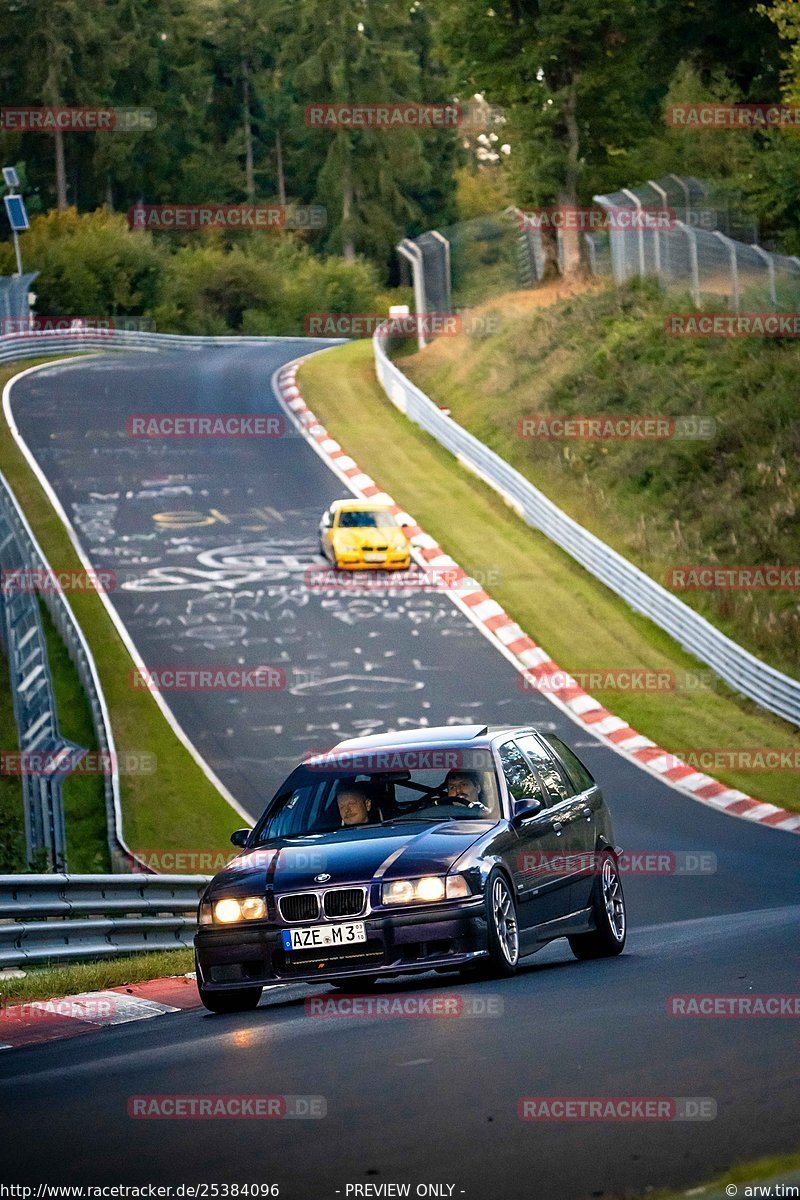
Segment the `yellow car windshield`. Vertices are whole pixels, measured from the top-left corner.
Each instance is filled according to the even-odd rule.
[[[386,512],[346,510],[339,513],[337,528],[397,528],[397,523],[392,513]]]

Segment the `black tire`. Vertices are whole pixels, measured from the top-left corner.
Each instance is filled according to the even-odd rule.
[[[201,1001],[208,1011],[218,1014],[227,1014],[238,1013],[252,1010],[256,1008],[262,996],[263,987],[253,987],[221,992],[209,991],[198,983],[198,988]]]
[[[494,976],[508,977],[515,974],[519,961],[519,926],[516,902],[512,886],[503,872],[496,868],[489,873],[484,892],[487,927],[487,946],[489,955],[484,972]]]
[[[621,953],[625,944],[627,932],[627,922],[624,895],[616,861],[612,854],[607,851],[599,855],[599,869],[593,892],[592,903],[596,928],[593,932],[568,937],[571,949],[576,958],[583,960],[614,956]]]

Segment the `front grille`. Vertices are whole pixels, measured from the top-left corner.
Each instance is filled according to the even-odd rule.
[[[313,893],[299,893],[294,895],[283,896],[278,899],[278,909],[282,919],[288,922],[316,921],[319,916],[319,901],[317,895]]]
[[[363,909],[365,901],[365,888],[352,888],[326,891],[323,902],[325,916],[329,918],[335,918],[359,915]]]
[[[363,545],[363,550],[366,552],[386,552],[388,549],[388,545],[385,544],[381,545],[367,545]]]

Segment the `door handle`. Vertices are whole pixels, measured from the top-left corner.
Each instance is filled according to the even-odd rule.
[[[590,806],[584,805],[579,809],[579,813],[585,817],[589,821],[591,821],[593,816],[593,811]]]
[[[556,833],[557,836],[561,836],[563,832],[563,825],[561,821],[555,821],[552,826],[552,830]]]

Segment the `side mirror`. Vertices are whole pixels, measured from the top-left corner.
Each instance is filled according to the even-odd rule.
[[[528,798],[514,801],[511,823],[516,826],[524,822],[525,820],[534,816],[542,810],[543,806],[542,801],[534,798]]]
[[[231,834],[230,841],[235,847],[244,847],[252,831],[249,829],[240,829]]]

